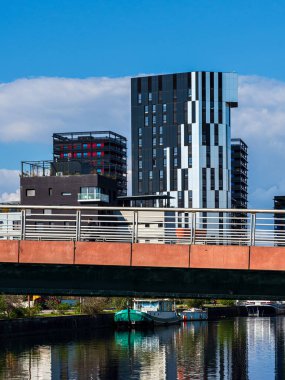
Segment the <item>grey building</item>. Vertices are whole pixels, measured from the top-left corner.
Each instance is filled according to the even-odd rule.
[[[231,107],[237,107],[237,74],[233,73],[209,72],[189,72],[184,73],[131,78],[132,162],[132,195],[165,194],[171,196],[170,205],[176,207],[211,208],[226,208],[231,207],[231,182],[230,178],[231,164],[230,160],[231,152]],[[162,206],[162,202],[149,200],[146,206],[158,205]]]
[[[73,175],[33,176],[21,176],[20,185],[21,205],[70,206],[113,205],[117,205],[117,191],[116,182],[114,179],[95,174],[89,174],[85,175]]]
[[[57,133],[53,135],[53,161],[23,161],[20,180],[21,204],[26,205],[66,205],[71,206],[88,205],[117,205],[119,196],[126,195],[127,185],[126,148],[127,143],[126,138],[116,133],[109,131],[94,131],[88,132]]]

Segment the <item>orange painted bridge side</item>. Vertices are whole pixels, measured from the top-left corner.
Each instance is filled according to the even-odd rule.
[[[172,267],[189,268],[189,250],[190,246],[186,245],[152,244],[138,243],[132,244],[132,266],[157,267]]]
[[[255,270],[267,270],[280,271],[285,270],[285,247],[250,247],[250,269]]]
[[[195,245],[191,245],[190,262],[190,268],[226,269],[249,269],[249,247],[243,246],[227,246]]]
[[[0,240],[0,262],[12,262],[17,263],[18,261],[19,241],[5,240]]]
[[[43,241],[21,241],[20,244],[19,263],[28,263],[51,264],[74,264],[74,242]]]
[[[149,267],[189,268],[253,270],[285,271],[285,247],[256,247],[234,246],[187,245],[151,244],[140,243],[88,242],[36,241],[16,241],[2,240],[0,243],[0,262],[5,263],[71,264],[84,265],[103,265]]]
[[[129,266],[131,263],[131,243],[121,243],[99,242],[76,242],[75,251],[75,264],[96,265],[108,265]]]

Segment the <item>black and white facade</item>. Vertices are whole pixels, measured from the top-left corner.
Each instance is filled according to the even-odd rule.
[[[238,106],[237,91],[237,73],[207,72],[189,72],[184,73],[132,78],[132,191],[133,195],[154,194],[166,194],[172,197],[170,205],[174,207],[205,208],[231,208],[231,108]],[[145,206],[159,205],[150,203]]]

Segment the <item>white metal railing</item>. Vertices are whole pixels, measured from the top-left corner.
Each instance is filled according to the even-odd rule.
[[[4,212],[0,213],[0,239],[93,241],[105,241],[143,243],[182,244],[250,245],[267,246],[285,246],[285,211],[277,210],[211,209],[157,208],[103,207],[40,206],[21,206],[1,205]],[[12,206],[13,212],[7,212]]]

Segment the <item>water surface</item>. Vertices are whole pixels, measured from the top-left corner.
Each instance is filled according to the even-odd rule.
[[[228,320],[195,322],[190,322],[177,326],[165,328],[158,328],[153,331],[136,331],[126,332],[105,330],[89,332],[57,333],[53,335],[16,338],[0,341],[0,379],[41,379],[45,380],[54,379],[140,379],[144,380],[180,379],[234,379],[238,380],[245,379],[267,380],[274,379],[285,379],[285,352],[284,348],[285,316],[274,318],[237,318]]]

